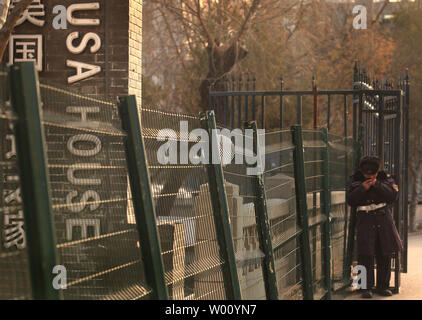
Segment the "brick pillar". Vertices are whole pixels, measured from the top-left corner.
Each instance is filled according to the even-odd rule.
[[[131,0],[129,10],[129,77],[128,81],[129,89],[129,94],[133,94],[137,96],[138,104],[139,107],[141,102],[142,88],[141,84],[142,66],[142,0]]]
[[[124,148],[121,137],[91,131],[91,142],[80,136],[84,131],[55,126],[47,126],[45,131],[50,169],[50,179],[52,190],[53,205],[62,204],[64,207],[54,209],[54,215],[56,236],[58,244],[98,236],[117,234],[94,242],[83,242],[74,246],[59,248],[60,261],[68,267],[68,281],[73,281],[138,259],[139,251],[136,247],[137,236],[134,232],[120,234],[118,233],[135,227],[127,221],[127,202],[117,200],[129,197],[127,178],[123,169],[125,165]],[[54,85],[59,85],[88,96],[111,99],[114,103],[117,96],[136,94],[139,107],[141,101],[142,13],[142,0],[83,0],[73,1],[51,0],[40,0],[45,15],[36,17],[43,21],[37,25],[28,20],[16,27],[13,35],[20,40],[14,42],[12,37],[10,49],[22,42],[22,38],[43,39],[40,48],[40,66],[39,77],[42,82],[47,81]],[[76,97],[69,99],[58,94],[52,96],[48,102],[46,97],[48,90],[42,89],[44,105],[44,111],[50,111],[50,122],[65,121],[81,121],[82,114],[80,108],[91,108],[87,120],[93,122],[97,121],[102,122],[100,128],[107,131],[107,125],[111,122],[115,125],[121,125],[109,106],[91,101],[83,101]],[[120,289],[122,285],[115,285],[124,278],[128,286],[139,281],[139,269],[122,268],[125,273],[124,277],[118,272],[111,272],[95,277],[89,282],[82,282],[79,288],[66,290],[64,298],[83,298],[87,291],[84,286],[93,286],[99,298],[104,298]],[[68,21],[66,29],[54,29],[53,22],[57,15],[53,13],[53,8],[58,5],[65,6],[68,13],[72,6],[77,9],[72,16],[80,21]],[[101,202],[98,207],[82,206],[82,210],[72,211],[66,204],[66,199],[73,194],[72,202],[77,203],[82,200],[82,195],[90,190],[94,191]],[[75,80],[77,70],[74,63],[95,66],[95,74]],[[75,148],[90,150],[95,146],[93,140],[99,148],[98,152],[79,156],[69,151],[69,144],[73,140]],[[89,164],[89,168],[75,173],[69,182],[69,170]],[[74,183],[78,179],[84,178],[102,182],[100,184]],[[6,52],[5,61],[15,62],[15,56]],[[83,40],[89,32],[93,38],[84,45]],[[79,20],[86,19],[99,22],[92,24]],[[75,114],[69,108],[79,108]],[[87,3],[89,9],[80,6]],[[72,34],[74,39],[67,41]],[[76,50],[80,45],[83,50]],[[92,107],[98,108],[93,112]]]
[[[90,0],[71,2],[59,0],[41,0],[44,10],[44,16],[36,17],[44,22],[42,26],[26,21],[16,27],[14,34],[19,36],[28,35],[42,35],[42,70],[39,75],[41,80],[47,80],[57,84],[65,85],[83,94],[107,97],[114,100],[117,95],[135,94],[140,104],[141,92],[142,40],[142,0]],[[99,19],[99,25],[75,25],[67,22],[67,29],[56,30],[53,26],[53,20],[57,17],[53,12],[53,7],[63,5],[68,9],[73,4],[87,4],[98,5],[98,9],[74,11],[73,17],[84,19]],[[67,79],[76,73],[74,68],[67,66],[68,60],[94,65],[101,68],[100,72],[88,78],[70,84]],[[78,32],[79,36],[72,41],[73,47],[78,47],[85,35],[89,32],[96,34],[101,41],[100,49],[92,54],[91,50],[95,41],[90,40],[81,53],[71,53],[66,44],[67,37],[74,32]],[[5,61],[9,61],[9,49],[5,56]]]

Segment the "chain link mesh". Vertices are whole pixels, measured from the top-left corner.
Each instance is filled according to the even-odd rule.
[[[145,278],[129,183],[124,142],[127,133],[122,129],[116,104],[103,98],[87,97],[43,81],[40,85],[42,104],[42,122],[45,137],[55,232],[59,262],[67,268],[67,289],[62,291],[65,299],[139,299],[149,294]],[[225,263],[220,256],[206,169],[205,165],[183,161],[183,148],[189,151],[200,140],[190,138],[188,132],[201,128],[200,117],[140,108],[141,123],[164,266],[166,282],[171,299],[180,300],[213,299],[221,300],[226,298],[222,269]],[[265,133],[265,170],[263,174],[279,295],[280,299],[291,300],[302,299],[302,265],[299,242],[301,231],[297,219],[292,137],[290,129]],[[0,144],[2,202],[1,206],[2,242],[0,250],[0,299],[31,299],[26,246],[22,245],[25,237],[12,125],[14,117],[8,106],[7,73],[0,69],[0,127],[5,138]],[[256,176],[247,174],[248,164],[236,164],[233,152],[241,152],[235,147],[228,150],[220,147],[220,157],[226,160],[230,155],[231,163],[223,163],[223,167],[232,234],[241,291],[243,299],[266,299],[262,269],[263,253],[260,249],[255,214],[255,203],[257,199]],[[329,133],[328,142],[332,225],[331,244],[332,278],[336,281],[347,280],[345,261],[347,232],[350,215],[345,199],[346,182],[353,169],[353,140]],[[303,130],[306,187],[310,232],[311,259],[315,300],[321,298],[326,294],[323,253],[325,249],[323,238],[323,224],[326,218],[321,207],[324,176],[322,150],[327,147],[318,130]],[[159,158],[165,143],[173,140],[173,148],[163,153],[168,157],[176,157],[176,163],[162,164]],[[241,132],[241,139],[245,142],[252,138]]]
[[[0,139],[0,237],[0,300],[17,299],[31,299],[32,295],[29,274],[28,250],[27,245],[21,193],[16,150],[15,136],[13,132],[14,122],[16,118],[10,108],[8,79],[5,65],[0,65],[0,132],[2,139]]]
[[[116,104],[101,98],[83,96],[58,86],[43,82],[40,86],[42,105],[42,122],[46,142],[48,169],[51,191],[54,224],[59,262],[67,268],[67,289],[63,290],[64,299],[101,299],[114,300],[142,298],[149,293],[145,286],[144,270],[139,247],[139,237],[132,212],[133,208],[128,179],[128,172],[124,144],[126,133],[122,130]]]
[[[293,154],[294,148],[290,130],[281,130],[279,131],[267,132],[265,136],[265,146],[266,156],[264,178],[266,195],[267,199],[270,224],[270,234],[274,250],[276,275],[279,294],[279,298],[283,300],[299,300],[303,299],[302,288],[302,265],[299,242],[298,238],[301,232],[297,219]]]
[[[321,224],[325,223],[327,218],[323,210],[324,205],[322,195],[324,191],[324,182],[325,174],[323,170],[324,159],[323,158],[323,152],[326,147],[326,143],[322,140],[321,131],[317,130],[303,130],[304,162],[307,197],[308,218],[311,255],[311,265],[314,289],[314,299],[321,299],[327,291],[326,280],[324,273],[325,264],[323,259],[325,250],[323,239],[324,228]]]
[[[245,135],[244,132],[238,132],[232,131],[232,145],[236,146],[229,149],[225,148],[220,148],[221,158],[227,160],[232,158],[230,164],[223,165],[224,176],[230,215],[231,227],[238,270],[239,281],[243,299],[252,300],[262,300],[266,299],[265,287],[262,270],[264,253],[260,250],[260,246],[255,213],[256,208],[255,203],[258,198],[258,191],[256,185],[256,175],[248,175],[247,169],[249,165],[246,163],[245,152],[246,148],[253,146],[252,139],[253,137]],[[244,149],[240,148],[235,143],[239,138],[243,141]],[[240,156],[243,160],[241,164],[236,164],[236,155]]]
[[[328,133],[328,157],[330,174],[331,202],[331,213],[332,217],[331,230],[331,242],[332,250],[331,259],[332,277],[334,290],[341,287],[343,281],[349,281],[350,277],[350,266],[345,266],[346,260],[348,232],[348,226],[350,225],[351,209],[346,202],[346,191],[349,178],[353,173],[354,145],[353,139],[349,137],[340,136]]]
[[[206,168],[203,164],[194,165],[187,161],[181,161],[182,154],[180,150],[185,147],[189,150],[196,143],[198,139],[189,140],[188,132],[202,127],[198,117],[146,109],[141,109],[141,118],[143,134],[149,167],[149,171],[155,206],[167,284],[170,298],[177,300],[222,300],[226,299],[222,270],[224,262],[220,257],[219,248],[215,226]],[[168,152],[167,156],[176,155],[176,162],[163,165],[163,161],[159,161],[158,154],[163,155],[166,141],[172,143],[175,149]],[[158,139],[164,133],[168,134],[168,139]],[[186,126],[188,131],[181,130],[181,126]]]

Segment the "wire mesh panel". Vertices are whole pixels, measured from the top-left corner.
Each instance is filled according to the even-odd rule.
[[[351,211],[346,202],[346,191],[349,178],[353,173],[354,147],[354,143],[352,139],[328,133],[328,159],[330,174],[331,206],[331,214],[332,218],[331,225],[331,245],[332,247],[331,262],[333,289],[336,290],[345,284],[341,282],[348,282],[350,278],[350,266],[346,265],[347,242],[348,236],[347,234],[350,223]]]
[[[312,270],[314,289],[314,299],[321,299],[325,294],[327,290],[325,283],[323,257],[324,252],[326,249],[322,240],[323,232],[322,223],[326,222],[326,216],[323,211],[322,194],[324,192],[323,185],[323,181],[324,177],[322,151],[327,146],[321,138],[321,132],[317,130],[303,130],[304,161],[305,175],[305,179],[307,191],[307,200],[309,231],[309,235],[311,250]]]
[[[0,239],[0,300],[11,299],[29,299],[32,297],[29,273],[28,255],[24,220],[17,159],[16,156],[16,150],[15,137],[13,131],[13,125],[15,118],[11,111],[9,99],[9,89],[6,69],[3,64],[0,68],[0,174]]]
[[[40,87],[43,106],[42,121],[47,147],[48,170],[51,189],[54,223],[59,261],[67,269],[67,289],[63,290],[64,299],[138,299],[146,296],[150,292],[146,288],[138,234],[133,213],[132,200],[129,187],[124,141],[126,134],[121,128],[116,105],[109,101],[92,97],[86,97],[57,86],[41,82]]]
[[[265,145],[266,157],[264,178],[270,224],[270,233],[274,250],[276,275],[279,294],[279,299],[284,300],[299,300],[303,299],[302,288],[302,274],[300,254],[300,247],[298,238],[301,232],[297,219],[294,173],[293,162],[293,146],[290,129],[281,131],[269,132],[265,134]]]
[[[170,298],[177,300],[187,299],[192,300],[222,300],[226,298],[222,270],[224,262],[220,257],[208,182],[208,178],[205,166],[201,162],[201,154],[195,147],[200,139],[191,131],[201,128],[199,117],[165,112],[155,110],[141,109],[141,116],[142,127],[148,160],[150,177],[158,224],[167,283]],[[191,156],[189,161],[189,152]]]
[[[229,207],[230,219],[240,287],[243,299],[252,300],[257,300],[266,299],[265,285],[262,271],[264,254],[260,249],[259,239],[256,220],[255,203],[257,199],[256,176],[247,173],[248,165],[244,156],[246,148],[253,148],[253,135],[247,136],[239,130],[237,132],[233,131],[231,137],[227,136],[229,149],[223,145],[220,149],[220,153],[224,162],[223,166],[227,198]],[[242,158],[242,163],[237,164],[236,157]],[[242,141],[244,148],[239,148],[239,141]]]

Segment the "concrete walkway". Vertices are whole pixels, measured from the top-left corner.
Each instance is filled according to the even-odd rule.
[[[413,233],[409,233],[408,242],[408,273],[401,275],[401,285],[399,294],[394,294],[390,297],[384,297],[374,294],[372,299],[362,299],[359,293],[355,292],[345,292],[333,296],[333,300],[422,300],[422,232],[417,232]],[[394,280],[394,272],[392,272],[392,277],[390,285],[392,285]]]

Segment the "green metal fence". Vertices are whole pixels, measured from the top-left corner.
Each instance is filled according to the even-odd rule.
[[[179,126],[186,126],[190,131],[208,127],[208,122],[201,123],[201,118],[197,116],[169,113],[155,110],[141,109],[141,121],[152,187],[152,195],[155,205],[157,216],[156,222],[159,227],[166,277],[166,283],[169,288],[169,294],[171,299],[187,299],[191,300],[202,299],[208,300],[212,299],[219,300],[236,297],[232,273],[233,269],[230,265],[229,256],[220,250],[220,246],[226,241],[220,223],[228,224],[222,214],[224,210],[221,206],[221,195],[212,194],[210,188],[216,188],[216,175],[213,168],[207,168],[202,164],[193,164],[179,157],[179,148],[190,148],[193,143],[189,141],[188,133]],[[164,166],[157,158],[157,154],[165,142],[158,140],[165,135],[173,148],[168,155],[177,157]],[[172,234],[167,230],[172,229]]]
[[[24,226],[23,208],[16,152],[15,136],[13,132],[13,123],[16,119],[16,115],[11,110],[9,95],[9,85],[7,69],[3,66],[0,69],[0,128],[1,132],[0,147],[0,184],[1,188],[0,203],[1,208],[0,221],[1,242],[0,251],[0,299],[30,299],[33,297],[31,291],[31,285],[29,275],[29,267],[27,241]]]
[[[339,289],[350,283],[350,266],[346,258],[348,254],[347,250],[350,221],[352,215],[351,209],[344,200],[348,182],[344,177],[348,177],[352,175],[354,170],[354,160],[356,147],[356,143],[350,138],[328,133],[328,153],[329,179],[331,194],[331,238],[332,254],[331,277],[334,290]]]
[[[255,122],[246,123],[244,128],[232,131],[216,124],[213,111],[195,116],[138,108],[135,97],[120,97],[118,102],[82,95],[57,85],[39,82],[32,63],[12,65],[8,81],[6,69],[1,71],[1,165],[2,221],[20,218],[15,224],[22,227],[28,246],[23,248],[19,238],[7,239],[14,225],[4,226],[0,251],[0,296],[5,299],[163,299],[186,300],[211,299],[330,299],[332,291],[350,283],[349,228],[351,215],[345,200],[345,188],[355,158],[353,141],[329,134],[326,129],[304,131],[301,126],[264,133],[258,130]],[[265,138],[265,160],[258,176],[247,172],[253,166],[248,160],[262,152],[261,138]],[[64,266],[66,270],[65,288],[55,286],[58,274],[54,266]],[[11,195],[19,185],[19,179],[14,178],[12,187],[8,178],[12,173],[23,181],[22,200]],[[6,143],[7,139],[16,141],[18,163],[11,155],[15,145]],[[204,131],[211,138],[206,144],[202,138]],[[12,105],[8,106],[9,85]],[[244,147],[238,148],[237,140],[242,141]],[[208,155],[209,162],[204,161],[204,153]]]

